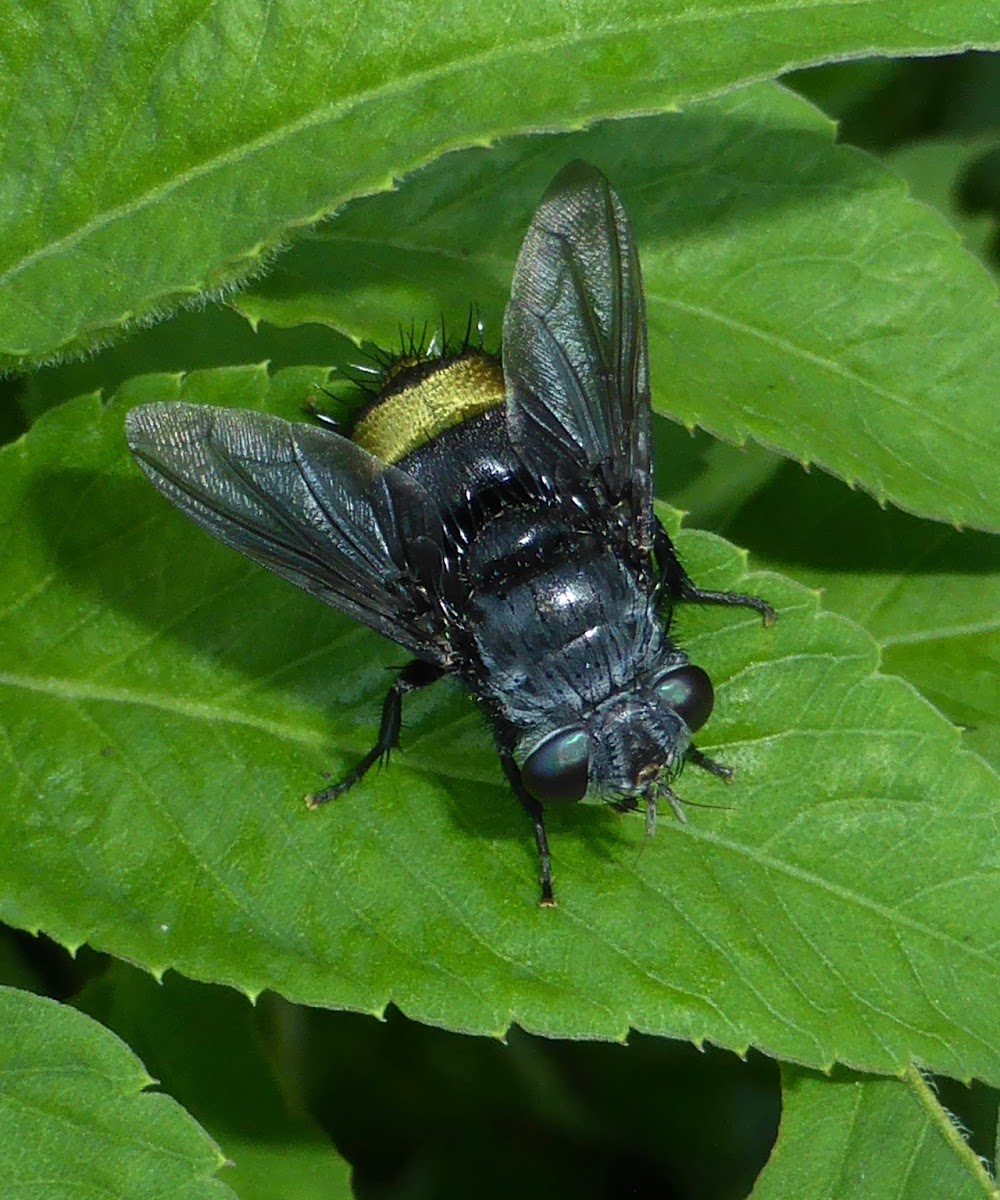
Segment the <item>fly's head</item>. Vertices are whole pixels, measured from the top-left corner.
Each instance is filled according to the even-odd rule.
[[[525,739],[520,749],[522,781],[529,792],[543,804],[577,801],[594,794],[627,811],[645,803],[648,823],[652,827],[658,798],[666,798],[679,818],[684,819],[678,801],[669,784],[680,771],[694,735],[707,721],[713,708],[714,690],[706,671],[682,659],[633,689],[615,694],[577,722],[563,726],[538,738]]]

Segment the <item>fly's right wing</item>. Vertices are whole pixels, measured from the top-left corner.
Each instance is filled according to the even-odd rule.
[[[179,403],[156,403],[131,410],[126,419],[126,437],[132,453],[155,487],[183,512],[218,539],[427,660],[442,662],[445,651],[445,578],[443,521],[437,505],[418,482],[335,433],[256,412]]]

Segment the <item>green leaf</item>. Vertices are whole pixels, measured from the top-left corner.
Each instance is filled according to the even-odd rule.
[[[760,590],[782,611],[773,630],[743,612],[685,609],[678,626],[682,642],[717,682],[717,706],[702,746],[740,770],[732,789],[695,770],[684,775],[682,795],[701,804],[685,827],[666,820],[647,844],[641,818],[585,805],[550,816],[559,908],[537,908],[537,863],[528,825],[501,780],[489,737],[469,701],[444,689],[412,698],[402,750],[390,768],[320,814],[301,805],[324,769],[339,773],[370,745],[395,649],[197,533],[150,489],[123,452],[123,408],[155,396],[295,411],[316,375],[243,369],[140,380],[105,411],[89,398],[54,409],[0,459],[0,524],[8,532],[0,588],[0,721],[6,737],[0,917],[73,946],[85,940],[160,973],[166,967],[254,992],[268,986],[304,1002],[379,1013],[391,998],[411,1017],[461,1030],[500,1035],[512,1021],[550,1035],[621,1039],[630,1027],[823,1065],[838,1059],[872,1070],[898,1070],[912,1057],[941,1072],[1000,1081],[1000,1027],[993,948],[999,915],[996,774],[959,747],[958,733],[905,684],[876,675],[876,646],[852,623],[817,611],[815,596],[777,576],[748,576],[734,548],[709,536],[683,533],[678,544],[693,577],[706,587]]]
[[[228,989],[192,983],[171,973],[160,983],[123,964],[116,964],[106,976],[90,987],[78,1003],[127,1041],[170,1093],[211,1133],[229,1160],[225,1179],[243,1200],[347,1200],[352,1195],[348,1167],[333,1149],[326,1134],[302,1114],[292,1110],[264,1050],[259,1010]]]
[[[59,402],[96,391],[108,396],[124,383],[139,375],[154,373],[185,373],[195,370],[267,361],[275,369],[317,363],[344,365],[357,355],[355,343],[325,327],[313,324],[284,329],[269,325],[262,330],[253,331],[237,313],[220,306],[211,306],[197,312],[183,311],[151,328],[134,331],[129,337],[85,360],[47,366],[22,379],[21,405],[31,420]]]
[[[961,533],[892,511],[880,511],[871,500],[822,477],[807,477],[787,464],[726,526],[727,535],[750,547],[759,561],[822,590],[826,606],[862,624],[882,647],[882,669],[910,680],[956,723],[967,727],[966,744],[1000,767],[1000,539],[976,533]]]
[[[3,358],[11,364],[93,344],[132,319],[143,319],[256,272],[289,233],[333,212],[349,198],[379,190],[445,151],[520,132],[577,127],[600,118],[669,109],[686,100],[805,63],[875,52],[931,53],[962,46],[1000,44],[1000,17],[990,3],[914,0],[888,6],[821,0],[799,5],[637,0],[612,9],[599,0],[567,5],[516,0],[502,14],[483,4],[421,6],[418,18],[408,6],[284,0],[263,7],[222,0],[207,7],[192,0],[96,0],[84,9],[62,0],[8,8],[0,98],[6,131],[0,163],[0,323]]]
[[[907,182],[917,198],[931,205],[945,216],[961,235],[968,249],[989,265],[990,247],[996,236],[996,217],[988,212],[969,213],[961,202],[961,185],[963,178],[971,168],[984,161],[988,152],[996,148],[996,138],[981,138],[943,139],[911,144],[892,154],[887,161]]]
[[[996,464],[1000,457],[1000,416],[995,383],[1000,366],[1000,316],[995,283],[940,216],[910,198],[898,177],[867,156],[834,143],[834,126],[811,105],[776,85],[761,85],[693,106],[683,115],[609,124],[587,133],[520,141],[496,151],[450,156],[386,195],[358,204],[283,258],[272,276],[233,302],[255,322],[324,321],[355,337],[395,343],[400,320],[464,322],[471,298],[478,301],[489,337],[496,343],[516,250],[541,192],[561,164],[578,157],[600,165],[620,189],[636,229],[647,290],[654,402],[660,411],[740,445],[749,439],[798,460],[815,464],[906,510],[955,523],[1000,530]]]
[[[670,501],[685,514],[686,524],[724,534],[725,527],[786,463],[774,453],[751,444],[736,447],[720,442],[697,430],[690,434],[667,420],[655,421],[655,478],[671,480]]]
[[[89,1195],[137,1200],[170,1196],[223,1200],[235,1194],[214,1176],[226,1160],[189,1115],[170,1097],[145,1090],[155,1083],[139,1061],[119,1039],[87,1016],[50,1000],[0,986],[0,1175],[4,1182],[4,1196],[10,1200],[52,1200]]]
[[[783,1116],[773,1155],[753,1190],[752,1200],[837,1200],[841,1197],[863,1197],[867,1200],[935,1200],[946,1196],[953,1200],[995,1200],[1000,1194],[981,1161],[973,1153],[925,1079],[912,1067],[901,1080],[868,1080],[841,1071],[832,1080],[792,1067],[783,1068]]]

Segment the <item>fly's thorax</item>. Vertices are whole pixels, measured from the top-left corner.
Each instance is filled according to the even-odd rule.
[[[355,421],[351,439],[385,462],[396,464],[426,446],[446,431],[502,406],[505,400],[504,378],[500,359],[483,351],[466,349],[459,354],[436,357],[411,356],[394,361],[386,367],[380,392]]]
[[[481,595],[508,594],[524,584],[534,583],[538,592],[535,602],[543,612],[570,609],[585,613],[592,602],[590,595],[595,585],[591,577],[598,559],[607,554],[607,548],[595,532],[587,529],[561,506],[544,506],[534,501],[528,504],[498,506],[481,525],[468,553],[468,567],[476,582],[476,592]]]
[[[540,735],[580,720],[614,696],[632,693],[638,680],[670,650],[662,616],[655,598],[607,540],[555,520],[547,512],[529,521],[530,513],[521,513],[518,521],[498,520],[471,545],[468,558],[477,566],[471,574],[469,609],[477,656],[486,668],[482,688],[495,703],[504,721],[515,728]]]

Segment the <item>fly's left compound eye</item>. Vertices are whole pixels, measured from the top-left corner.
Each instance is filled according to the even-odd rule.
[[[714,688],[708,675],[701,667],[689,664],[677,668],[663,677],[657,685],[657,696],[679,715],[692,733],[697,732],[707,722],[714,705]]]
[[[587,791],[590,754],[590,738],[582,728],[566,728],[553,733],[539,744],[527,758],[522,769],[522,779],[528,791],[538,800],[544,803],[557,802],[573,802],[581,800]]]

